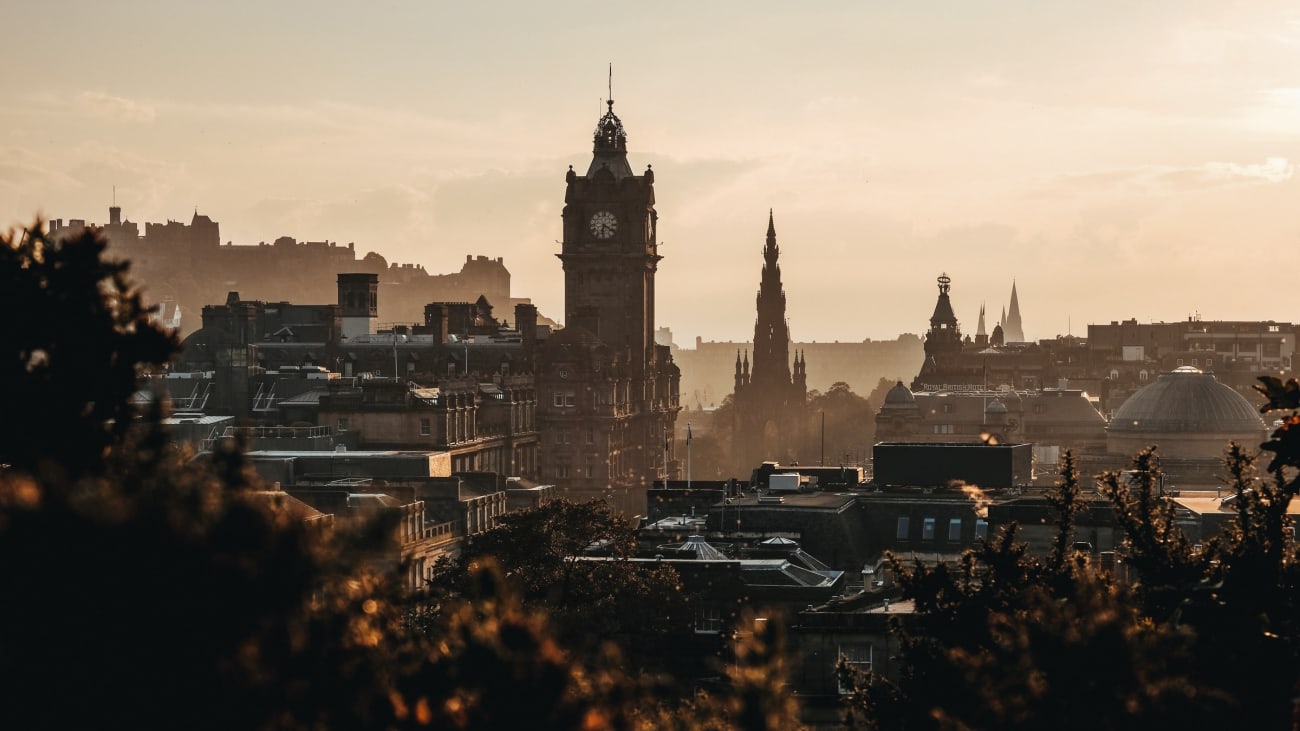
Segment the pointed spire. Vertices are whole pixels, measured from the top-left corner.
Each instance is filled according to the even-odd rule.
[[[769,241],[775,241],[774,216],[773,209],[769,208],[769,223],[767,231],[767,237]]]
[[[986,336],[985,313],[985,304],[981,303],[979,314],[976,336]]]
[[[1005,328],[1005,334],[1008,342],[1023,342],[1025,341],[1015,280],[1013,278],[1013,283],[1009,307],[1006,317]]]

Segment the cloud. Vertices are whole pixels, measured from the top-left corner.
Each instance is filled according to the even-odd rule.
[[[1248,181],[1253,180],[1274,183],[1285,182],[1293,176],[1294,167],[1286,157],[1268,157],[1263,163],[1255,164],[1242,164],[1227,162],[1211,162],[1206,164],[1205,171],[1210,178],[1215,180],[1240,181]]]
[[[151,106],[128,99],[101,92],[86,91],[76,97],[77,104],[94,116],[125,122],[152,122],[155,117],[155,109]]]

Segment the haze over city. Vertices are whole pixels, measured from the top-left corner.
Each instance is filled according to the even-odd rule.
[[[1198,313],[1211,319],[1293,319],[1290,288],[1255,282],[1298,265],[1295,160],[1300,159],[1300,11],[1282,2],[1029,3],[833,4],[812,9],[774,2],[664,3],[641,11],[593,3],[525,5],[388,3],[375,8],[309,3],[198,4],[53,2],[6,7],[10,57],[0,71],[0,225],[25,226],[35,214],[103,223],[113,197],[133,221],[187,220],[195,208],[221,223],[222,239],[245,244],[286,236],[343,242],[436,272],[454,271],[467,253],[505,257],[516,296],[531,297],[547,316],[564,315],[559,244],[565,170],[586,166],[612,63],[614,109],[627,127],[629,160],[638,172],[653,164],[659,224],[658,324],[673,328],[677,341],[749,339],[768,211],[774,208],[791,336],[802,341],[885,339],[925,329],[941,271],[953,277],[952,300],[964,330],[972,332],[981,301],[994,321],[1016,281],[1028,338],[1045,338],[1115,319],[1176,320]]]

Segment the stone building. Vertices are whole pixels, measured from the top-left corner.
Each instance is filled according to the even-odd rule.
[[[963,338],[950,299],[951,278],[945,274],[938,278],[940,292],[925,340],[925,358],[911,386],[913,392],[949,390],[964,388],[1032,390],[1058,385],[1060,371],[1053,348],[1037,343],[1012,341],[1003,328],[1016,327],[1012,334],[1024,338],[1020,325],[1018,298],[1013,284],[1011,313],[1002,315],[1003,322],[996,326],[991,335],[984,334],[984,313],[982,307],[976,338]]]
[[[1214,489],[1223,485],[1222,460],[1229,442],[1234,441],[1251,451],[1257,451],[1258,445],[1266,439],[1268,431],[1256,407],[1243,396],[1217,380],[1214,375],[1189,366],[1183,366],[1161,375],[1127,399],[1114,413],[1107,428],[1107,451],[1119,462],[1149,446],[1157,446],[1169,489],[1195,487]]]
[[[1001,443],[1031,442],[1039,464],[1046,467],[1058,461],[1062,450],[1070,449],[1077,453],[1103,454],[1106,450],[1106,421],[1087,392],[1077,389],[1049,388],[1029,391],[972,389],[912,392],[900,382],[886,396],[885,403],[876,416],[876,434],[879,441],[907,441],[933,443],[958,442],[979,442],[991,436]]]
[[[641,176],[633,173],[627,158],[626,133],[609,100],[607,113],[598,121],[593,143],[593,158],[584,175],[568,169],[560,257],[565,275],[565,328],[539,346],[537,371],[538,425],[549,441],[541,452],[541,477],[580,497],[635,493],[627,500],[636,512],[644,511],[644,491],[655,481],[674,476],[679,471],[674,445],[680,373],[667,347],[655,342],[655,278],[658,262],[654,177],[649,165]]]

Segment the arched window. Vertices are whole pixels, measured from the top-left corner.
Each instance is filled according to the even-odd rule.
[[[1119,378],[1119,371],[1115,369],[1111,369],[1109,376],[1109,380],[1113,381],[1117,381]]]
[[[1149,374],[1147,370],[1144,369],[1139,372],[1139,380],[1144,382],[1148,380]]]

